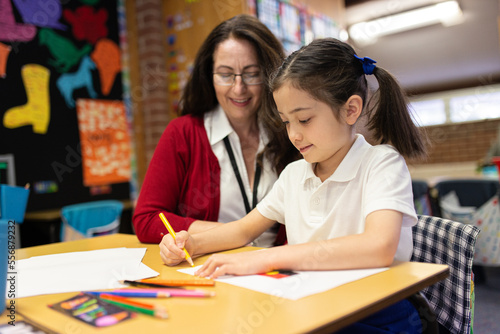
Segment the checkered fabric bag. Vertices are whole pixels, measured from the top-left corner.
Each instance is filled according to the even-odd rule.
[[[413,228],[413,241],[414,245],[411,261],[444,264],[449,266],[450,276],[439,282],[422,290],[430,305],[436,314],[438,322],[451,333],[465,334],[470,332],[471,310],[471,277],[475,242],[480,230],[476,227],[445,219],[423,215],[419,215],[418,223]]]

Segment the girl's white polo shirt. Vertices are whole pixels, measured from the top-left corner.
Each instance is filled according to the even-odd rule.
[[[269,219],[277,221],[286,225],[288,244],[295,244],[330,239],[364,232],[366,215],[377,210],[390,209],[404,213],[400,240],[395,257],[396,260],[410,261],[413,245],[411,227],[417,223],[417,216],[414,208],[411,181],[411,177],[404,159],[391,145],[369,145],[362,135],[358,134],[354,144],[335,172],[323,182],[312,172],[314,165],[302,160],[291,163],[283,171],[270,192],[257,206],[258,211]]]

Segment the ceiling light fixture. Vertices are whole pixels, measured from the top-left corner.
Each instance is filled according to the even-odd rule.
[[[463,14],[457,1],[445,1],[436,4],[392,15],[369,21],[356,23],[350,26],[349,31],[349,37],[359,44],[363,45],[372,44],[380,37],[426,26],[441,23],[445,26],[448,26],[460,23],[463,19]]]

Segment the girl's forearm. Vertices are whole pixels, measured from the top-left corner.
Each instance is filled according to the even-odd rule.
[[[272,254],[277,269],[312,270],[328,270],[385,267],[392,263],[398,247],[401,231],[402,213],[390,210],[379,210],[368,215],[363,233],[350,235],[327,240],[294,245],[285,250],[276,249],[276,254]]]
[[[264,217],[255,209],[246,216],[240,220],[224,224],[214,228],[198,233],[192,235],[194,246],[194,255],[198,256],[209,253],[241,247],[247,245],[269,228],[271,227],[274,222]]]
[[[345,237],[309,243],[276,247],[268,250],[266,255],[269,266],[275,269],[302,270],[306,271],[313,270],[332,270],[353,269],[383,267],[390,265],[394,257],[394,252],[391,247],[372,242],[366,242],[362,235],[354,235]]]
[[[187,231],[191,234],[194,234],[202,232],[219,226],[223,224],[222,223],[216,222],[197,220],[196,220],[192,222]]]

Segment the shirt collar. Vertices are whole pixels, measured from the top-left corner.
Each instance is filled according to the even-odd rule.
[[[229,121],[226,114],[219,104],[215,109],[211,111],[204,114],[204,124],[211,147],[212,146],[223,140],[225,137],[234,133],[236,134]],[[259,136],[260,136],[258,152],[261,152],[267,144],[269,140],[267,134],[264,130],[262,125],[259,121]]]
[[[354,143],[347,154],[344,158],[335,172],[327,179],[324,181],[346,182],[352,180],[356,175],[359,169],[367,150],[372,146],[368,143],[367,143],[363,135],[359,134],[356,134],[356,138]],[[303,184],[310,179],[317,178],[314,172],[314,168],[315,164],[309,163],[305,171],[303,178],[301,182]]]
[[[221,141],[227,136],[234,132],[225,113],[220,105],[213,110],[204,114],[204,123],[211,146]]]

